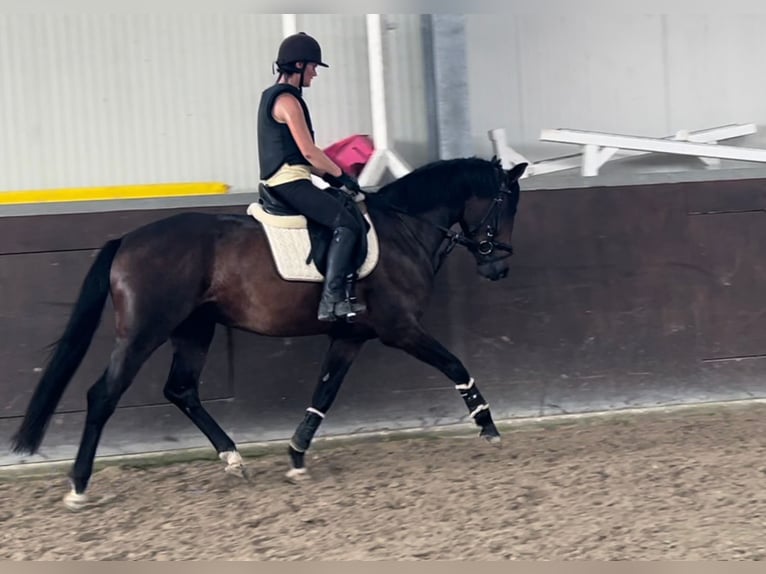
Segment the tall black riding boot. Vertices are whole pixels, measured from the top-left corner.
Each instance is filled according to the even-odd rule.
[[[353,320],[356,315],[365,311],[367,307],[353,299],[353,280],[355,276],[350,260],[356,246],[356,235],[351,229],[344,227],[339,227],[334,230],[332,240],[328,250],[327,265],[323,291],[318,310],[318,320],[323,321],[333,321],[337,319]],[[350,288],[346,287],[350,281]]]

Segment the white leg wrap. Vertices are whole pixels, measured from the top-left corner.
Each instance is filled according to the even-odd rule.
[[[290,440],[289,445],[293,450],[299,453],[305,453],[306,451],[302,449],[298,448],[292,440]]]
[[[312,407],[308,407],[306,411],[317,415],[322,419],[326,418],[325,417],[325,414],[318,410]]]
[[[472,379],[472,376],[467,384],[461,384],[455,385],[455,388],[459,391],[465,391],[469,390],[473,387],[475,382],[473,377]]]
[[[489,410],[489,405],[485,403],[485,404],[480,405],[470,413],[470,417],[474,418],[476,415],[485,410]]]

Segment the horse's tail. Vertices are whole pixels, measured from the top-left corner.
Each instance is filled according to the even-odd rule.
[[[109,240],[102,248],[85,277],[76,303],[61,338],[53,344],[53,351],[43,374],[34,392],[20,427],[12,440],[12,450],[17,453],[35,453],[40,445],[50,420],[68,384],[85,356],[100,321],[102,313],[110,288],[109,275],[113,260],[123,239]]]

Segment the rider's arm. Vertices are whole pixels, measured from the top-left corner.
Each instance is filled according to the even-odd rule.
[[[313,141],[306,123],[302,108],[297,99],[291,94],[281,94],[275,101],[272,113],[276,121],[287,125],[301,153],[315,169],[315,173],[320,176],[327,173],[338,178],[343,172]]]

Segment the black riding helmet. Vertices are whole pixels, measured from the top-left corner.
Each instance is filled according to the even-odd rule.
[[[285,38],[280,45],[276,62],[277,68],[280,72],[297,73],[301,71],[294,65],[298,62],[313,62],[321,66],[329,68],[328,64],[324,63],[322,59],[321,47],[315,39],[304,32],[291,35]]]

